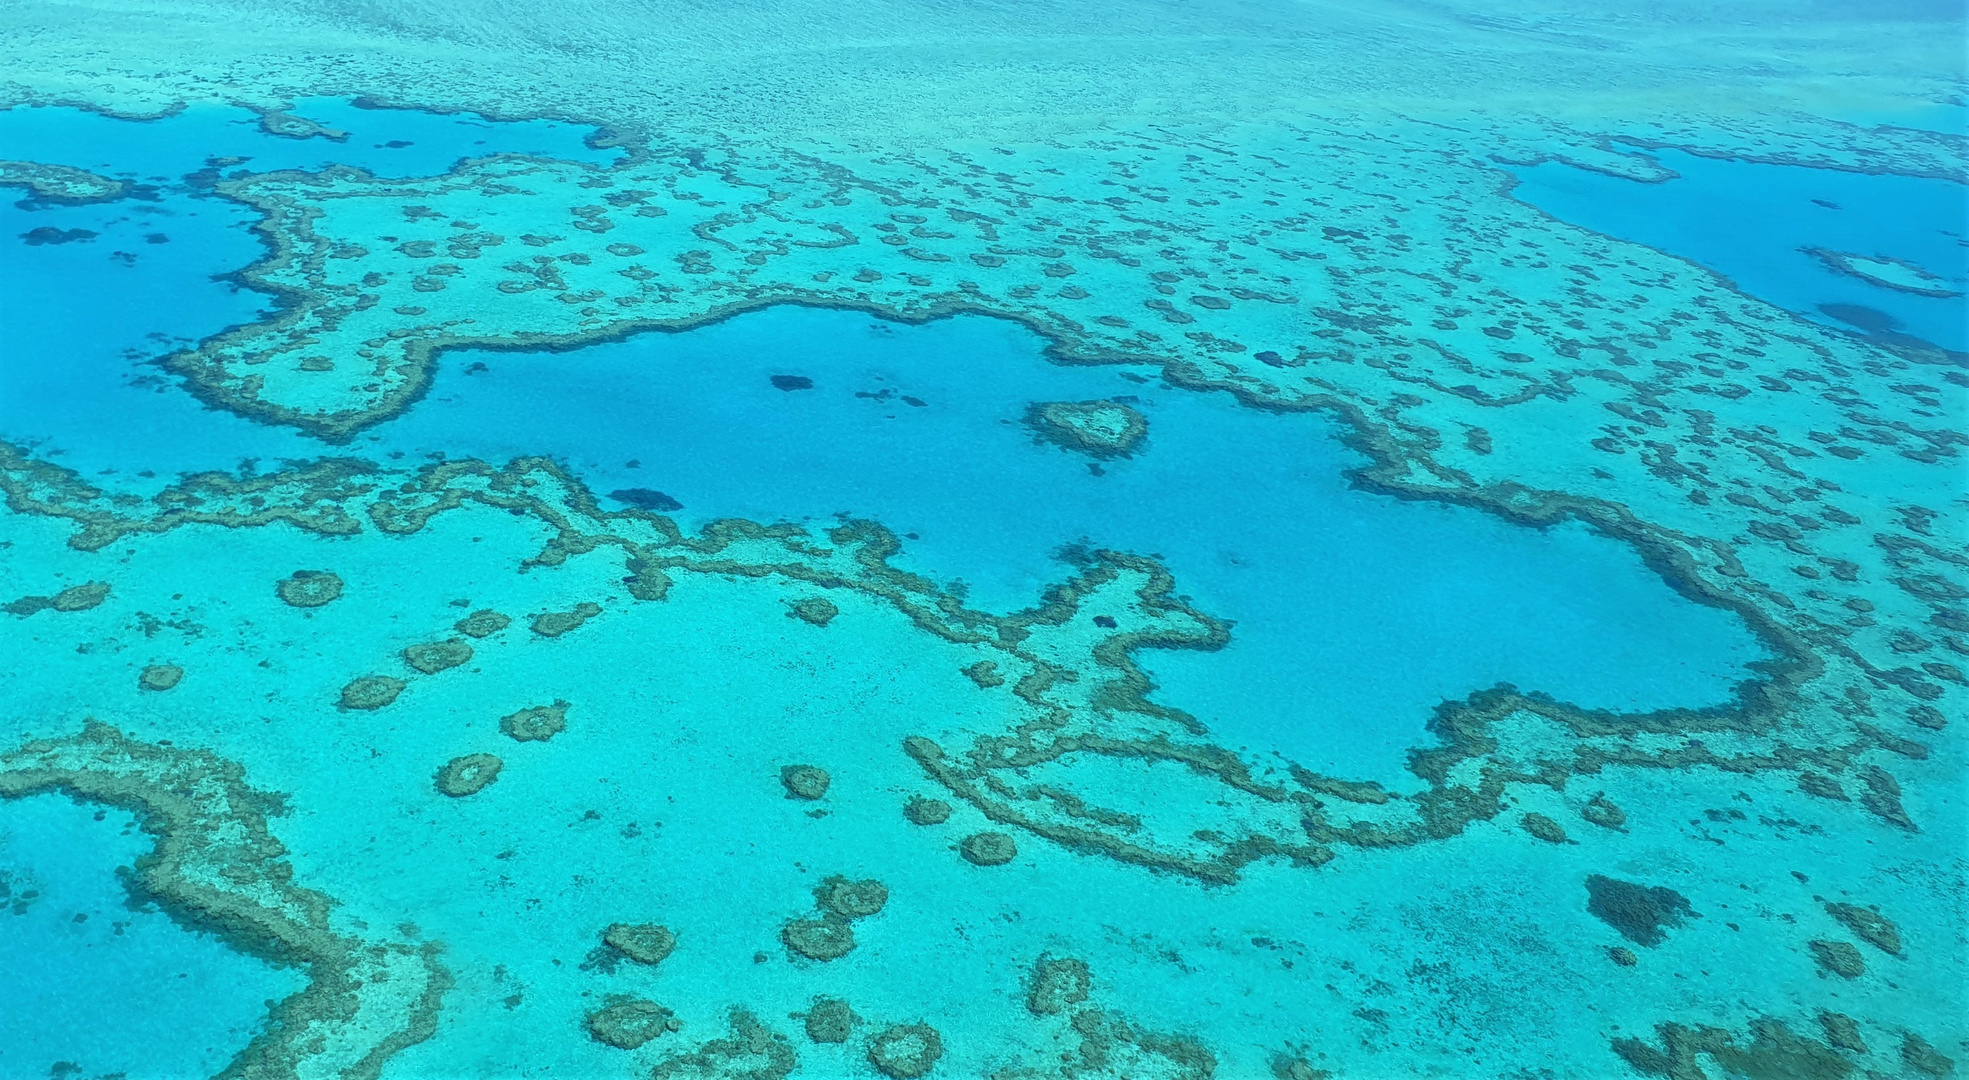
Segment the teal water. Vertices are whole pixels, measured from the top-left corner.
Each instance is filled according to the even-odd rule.
[[[1706,158],[1672,149],[1648,153],[1677,176],[1659,183],[1646,183],[1553,162],[1512,170],[1519,180],[1511,193],[1562,220],[1689,259],[1727,277],[1742,291],[1829,326],[1904,334],[1958,351],[1969,350],[1969,327],[1960,298],[1927,297],[1879,286],[1832,270],[1806,248],[1902,259],[1950,282],[1960,292],[1969,282],[1969,214],[1960,185],[1943,180]]]

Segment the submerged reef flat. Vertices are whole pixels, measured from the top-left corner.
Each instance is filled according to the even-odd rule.
[[[1892,5],[1819,26],[1778,5],[1381,4],[664,5],[661,15],[578,1],[528,21],[453,0],[368,10],[163,0],[134,8],[24,0],[1,15],[0,177],[21,272],[72,285],[69,324],[104,309],[99,276],[153,265],[219,216],[261,245],[217,268],[237,305],[193,327],[157,324],[107,381],[183,407],[202,472],[98,448],[23,411],[0,434],[0,798],[55,793],[131,811],[157,846],[123,877],[130,899],[307,979],[234,1054],[227,1076],[987,1077],[993,1080],[1393,1076],[1948,1077],[1969,1058],[1961,920],[1969,650],[1969,358],[1847,304],[1824,325],[1692,260],[1560,220],[1513,195],[1513,169],[1557,166],[1667,192],[1686,157],[1962,185],[1969,177],[1961,114],[1960,18]],[[1111,488],[1180,445],[1166,398],[1202,394],[1267,424],[1314,412],[1333,422],[1360,492],[1625,546],[1677,597],[1746,627],[1763,652],[1727,695],[1623,712],[1505,675],[1429,689],[1401,761],[1376,776],[1308,763],[1224,725],[1172,672],[1236,658],[1252,623],[1183,562],[1072,530],[1050,576],[1006,603],[937,562],[932,528],[811,508],[718,508],[651,454],[592,456],[513,439],[494,452],[395,443],[393,432],[522,352],[529,378],[573,381],[574,349],[787,304],[844,309],[871,337],[959,314],[1018,323],[1057,365],[1111,365],[1097,390],[1012,386],[987,420],[1029,453]],[[871,415],[935,416],[951,402],[844,380],[791,333],[745,366],[745,386],[791,409],[854,393]],[[1963,272],[1883,238],[1820,245],[1843,286],[1910,303],[1956,303]],[[168,167],[126,167],[121,147],[169,143],[184,129],[242,137]],[[1362,631],[1312,594],[1294,627],[1307,655]],[[0,836],[0,904],[36,902],[8,857]],[[1584,687],[1635,664],[1613,653],[1581,661]],[[1348,554],[1313,527],[1285,539],[1339,562]],[[1330,715],[1320,738],[1370,738],[1358,716]],[[1197,508],[1174,490],[1151,508],[1178,528]],[[27,349],[23,378],[70,363]],[[50,1060],[34,1076],[110,1071]],[[656,362],[630,377],[681,386]],[[115,1027],[78,1013],[33,1022]]]

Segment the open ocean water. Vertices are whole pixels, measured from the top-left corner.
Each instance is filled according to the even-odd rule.
[[[1840,98],[1810,77],[1867,62],[1806,18],[1746,4],[1739,17],[1416,6],[1077,11],[821,13],[546,7],[516,24],[441,5],[330,5],[306,20],[276,4],[175,0],[140,18],[117,10],[0,84],[0,1051],[0,1077],[987,1077],[991,1080],[1452,1077],[1950,1077],[1969,1067],[1969,823],[1962,783],[1969,710],[1969,220],[1959,11],[1822,12],[1855,41],[1883,41],[1875,81]],[[1126,96],[1057,50],[1098,31],[1121,68],[1178,73]],[[1644,40],[1738,91],[1675,96],[1624,49]],[[1380,98],[1345,78],[1277,88],[1310,58],[1382,72]],[[1781,78],[1732,35],[1769,33],[1803,51]],[[0,43],[26,57],[46,11],[0,12]],[[985,41],[1012,95],[948,51]],[[697,63],[761,55],[728,85]],[[1527,91],[1541,78],[1589,96],[1561,106]]]

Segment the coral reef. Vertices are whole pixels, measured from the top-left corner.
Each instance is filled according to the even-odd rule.
[[[662,925],[651,923],[634,924],[616,923],[606,928],[603,938],[606,945],[632,960],[645,965],[657,965],[672,954],[676,945],[676,937],[673,931]]]
[[[938,825],[948,821],[952,812],[950,804],[942,800],[913,795],[904,804],[904,815],[911,823],[922,826]]]
[[[1568,842],[1568,837],[1563,827],[1555,819],[1543,814],[1533,812],[1524,814],[1520,822],[1525,831],[1540,840],[1550,843],[1563,844]]]
[[[435,776],[437,790],[450,797],[461,798],[477,794],[495,781],[503,767],[503,761],[496,756],[486,753],[475,753],[455,757],[439,769]]]
[[[936,1030],[925,1023],[916,1022],[889,1026],[869,1039],[867,1059],[880,1073],[895,1080],[911,1080],[928,1075],[943,1054],[942,1038]]]
[[[959,844],[959,851],[966,861],[978,866],[998,866],[1011,862],[1017,855],[1017,844],[1010,835],[999,832],[984,832],[965,837]]]
[[[832,780],[826,770],[816,766],[804,764],[784,765],[780,772],[780,779],[789,799],[816,800],[823,798]]]
[[[1812,940],[1807,945],[1820,970],[1850,979],[1865,974],[1865,960],[1856,947],[1849,943],[1840,941]]]
[[[1781,1020],[1763,1019],[1752,1022],[1750,1042],[1745,1046],[1724,1029],[1706,1026],[1690,1027],[1672,1023],[1657,1026],[1660,1049],[1638,1038],[1613,1039],[1612,1049],[1639,1073],[1679,1080],[1707,1080],[1708,1075],[1701,1067],[1697,1055],[1709,1055],[1731,1076],[1793,1080],[1843,1080],[1856,1072],[1855,1066],[1826,1044],[1794,1033]]]
[[[344,686],[340,695],[340,704],[343,708],[361,710],[376,710],[392,704],[407,686],[403,680],[383,675],[370,675],[356,678]]]
[[[344,582],[337,574],[326,571],[297,570],[288,577],[276,582],[276,593],[283,602],[293,607],[310,608],[323,606],[340,598],[344,590]]]
[[[27,617],[44,610],[68,613],[86,610],[99,606],[109,595],[111,588],[107,583],[91,582],[64,589],[52,596],[24,596],[10,602],[1,609],[20,617]]]
[[[587,1016],[586,1025],[592,1038],[609,1046],[627,1050],[636,1049],[663,1035],[681,1029],[671,1010],[647,999],[618,996]]]
[[[829,600],[819,597],[810,597],[793,602],[789,605],[788,616],[816,626],[825,626],[839,614],[839,608]]]
[[[423,674],[434,674],[469,662],[474,655],[471,646],[461,639],[450,639],[442,641],[413,645],[403,649],[403,659],[408,666]]]
[[[458,621],[453,628],[458,632],[471,638],[485,638],[504,630],[511,622],[511,618],[494,610],[482,609]]]
[[[823,910],[852,920],[878,914],[888,901],[888,889],[880,882],[872,879],[850,880],[838,874],[824,879],[815,891],[816,904]]]
[[[1839,902],[1826,902],[1825,910],[1861,939],[1891,955],[1901,955],[1902,943],[1898,928],[1894,922],[1874,908]]]
[[[842,958],[856,947],[855,935],[849,920],[831,912],[812,918],[794,919],[785,924],[781,932],[781,940],[789,951],[812,960],[824,962]]]
[[[171,664],[152,664],[143,668],[139,676],[139,684],[142,689],[150,691],[168,691],[176,687],[181,681],[184,675],[184,668]]]
[[[1653,947],[1665,940],[1664,928],[1679,927],[1685,919],[1696,915],[1686,897],[1671,889],[1660,886],[1647,886],[1594,874],[1586,878],[1585,885],[1588,895],[1587,911],[1636,944]]]
[[[1026,1007],[1034,1016],[1049,1016],[1068,1012],[1088,1000],[1092,986],[1091,971],[1085,962],[1076,958],[1057,958],[1042,956],[1037,962],[1027,981]]]
[[[735,1006],[729,1013],[729,1035],[706,1042],[695,1051],[673,1054],[662,1059],[651,1072],[652,1080],[783,1080],[797,1068],[798,1058],[789,1039],[765,1025],[749,1010]]]
[[[1619,830],[1625,826],[1626,814],[1620,807],[1605,798],[1604,791],[1596,794],[1581,808],[1581,816],[1589,822],[1608,829]]]
[[[1116,401],[1034,403],[1025,413],[1025,422],[1037,437],[1066,449],[1101,458],[1128,457],[1137,449],[1147,434],[1147,422],[1140,412]]]
[[[827,1044],[839,1044],[847,1042],[851,1036],[856,1018],[847,1001],[837,998],[823,996],[815,998],[804,1018],[805,1031],[812,1042]]]
[[[523,742],[548,740],[565,729],[568,703],[558,699],[549,705],[532,706],[502,717],[500,724],[500,731],[514,740]]]
[[[577,629],[590,619],[600,614],[602,610],[599,605],[589,602],[582,602],[569,611],[561,612],[548,612],[535,615],[531,622],[532,632],[543,637],[556,637]]]

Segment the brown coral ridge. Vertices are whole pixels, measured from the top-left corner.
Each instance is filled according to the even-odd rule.
[[[1709,1055],[1729,1075],[1774,1080],[1844,1080],[1858,1071],[1855,1065],[1825,1043],[1794,1033],[1781,1020],[1763,1019],[1752,1022],[1750,1044],[1741,1046],[1728,1030],[1707,1026],[1688,1027],[1671,1022],[1656,1027],[1659,1047],[1638,1038],[1614,1038],[1610,1048],[1638,1073],[1678,1080],[1710,1080],[1701,1066],[1698,1055]]]
[[[388,533],[415,533],[435,514],[474,504],[537,517],[557,533],[534,562],[547,566],[605,545],[620,550],[631,573],[624,583],[637,598],[662,597],[672,571],[783,578],[826,588],[850,588],[895,607],[924,631],[952,642],[995,649],[1031,668],[1014,689],[1035,713],[1004,734],[985,737],[955,758],[928,740],[912,739],[905,747],[931,777],[998,823],[1016,826],[1078,850],[1214,883],[1235,881],[1242,865],[1269,857],[1318,866],[1339,846],[1400,846],[1442,839],[1504,810],[1503,792],[1514,782],[1562,787],[1571,776],[1595,774],[1605,767],[1718,770],[1741,774],[1844,769],[1881,743],[1862,734],[1846,745],[1793,746],[1775,737],[1772,723],[1797,699],[1799,686],[1824,672],[1824,656],[1753,600],[1709,584],[1689,549],[1615,505],[1510,488],[1470,501],[1528,525],[1547,525],[1574,518],[1637,547],[1648,563],[1686,596],[1737,611],[1774,654],[1725,707],[1632,714],[1585,710],[1503,686],[1439,708],[1428,724],[1439,745],[1412,753],[1409,765],[1426,789],[1405,799],[1415,821],[1405,824],[1335,823],[1319,799],[1322,777],[1297,769],[1294,784],[1255,779],[1243,759],[1222,748],[1168,736],[1108,737],[1073,709],[1047,700],[1048,688],[1076,677],[1020,648],[1026,636],[1072,618],[1081,597],[1127,571],[1146,575],[1135,608],[1165,628],[1111,634],[1094,645],[1098,708],[1201,734],[1193,718],[1147,700],[1150,683],[1130,657],[1140,648],[1215,648],[1229,638],[1224,626],[1174,598],[1173,582],[1154,560],[1106,552],[1084,553],[1083,569],[1035,610],[1001,618],[971,611],[931,582],[887,566],[898,540],[880,526],[854,521],[824,533],[853,569],[821,564],[804,528],[725,521],[685,538],[670,520],[632,508],[604,511],[578,482],[545,459],[518,459],[498,469],[476,461],[444,461],[386,482],[375,467],[348,461],[319,463],[265,476],[188,478],[152,499],[153,509],[135,516],[68,470],[31,460],[0,443],[0,489],[15,509],[77,521],[70,546],[92,551],[124,535],[200,523],[239,527],[285,521],[324,535],[348,535],[369,526]],[[1090,819],[1052,820],[1019,807],[996,774],[1081,754],[1164,761],[1220,780],[1228,797],[1299,819],[1305,836],[1261,829],[1173,847]],[[1567,728],[1579,741],[1570,761],[1547,761],[1528,771],[1487,757],[1497,749],[1492,725],[1520,711]],[[1403,495],[1397,476],[1376,471],[1400,455],[1363,427],[1348,434],[1376,465],[1355,480],[1374,489]],[[1692,738],[1711,731],[1768,740],[1764,749],[1718,752]],[[1875,776],[1881,810],[1898,808],[1892,776]],[[1474,758],[1484,762],[1474,781],[1452,781],[1452,769]],[[1656,735],[1683,735],[1680,746],[1643,750],[1639,740]],[[782,556],[734,555],[742,545],[774,545]],[[1408,497],[1459,500],[1441,492],[1416,490]],[[619,533],[655,533],[654,543]]]
[[[248,787],[241,767],[208,752],[139,742],[93,720],[76,736],[29,742],[0,757],[0,798],[18,798],[52,791],[134,812],[156,846],[137,860],[131,883],[186,924],[210,930],[235,948],[278,965],[306,968],[306,987],[273,1006],[268,1023],[223,1071],[227,1077],[281,1077],[319,1071],[355,1080],[374,1080],[397,1052],[431,1037],[451,976],[439,961],[440,945],[369,944],[331,930],[329,897],[294,884],[285,849],[268,831],[267,817],[286,812],[281,797]]]

